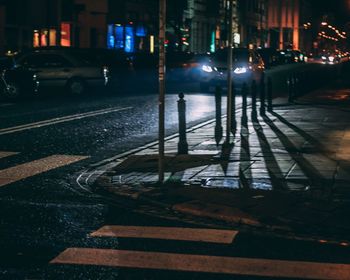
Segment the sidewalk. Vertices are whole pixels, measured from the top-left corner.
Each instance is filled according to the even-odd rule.
[[[138,202],[148,203],[164,209],[168,209],[195,217],[205,218],[229,226],[245,226],[252,229],[266,230],[297,237],[331,240],[338,242],[350,242],[350,108],[345,100],[349,100],[350,93],[336,104],[333,96],[343,95],[337,91],[331,94],[312,93],[300,99],[301,104],[277,105],[273,112],[252,121],[250,108],[248,109],[246,122],[241,110],[237,114],[237,131],[232,140],[232,146],[227,156],[221,153],[223,138],[217,146],[214,135],[215,122],[209,122],[202,126],[188,131],[187,136],[189,155],[177,155],[178,138],[169,139],[165,144],[166,158],[166,183],[162,186],[157,185],[157,159],[158,145],[153,146],[118,161],[115,166],[98,178],[94,185],[95,190]],[[326,96],[330,96],[330,106],[313,106],[320,97],[325,104]],[[225,132],[225,118],[222,124]]]

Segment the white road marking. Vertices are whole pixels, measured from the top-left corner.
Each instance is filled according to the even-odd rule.
[[[233,230],[208,229],[192,228],[166,227],[154,227],[132,226],[127,226],[107,225],[109,226],[104,226],[98,230],[92,233],[91,236],[98,237],[117,237],[140,238],[162,239],[173,240],[193,241],[200,242],[207,242],[216,243],[231,244],[238,232]]]
[[[0,107],[4,107],[16,105],[13,103],[2,103],[4,104],[0,104]]]
[[[4,151],[0,151],[0,159],[3,158],[14,155],[19,154],[16,152],[10,152]]]
[[[22,131],[37,128],[43,127],[55,124],[72,121],[95,116],[122,111],[129,110],[133,108],[134,107],[126,107],[124,108],[111,108],[93,111],[84,113],[71,115],[62,117],[59,117],[47,120],[32,123],[11,127],[0,129],[0,135],[3,135]]]
[[[104,249],[80,248],[68,248],[53,260],[49,263],[54,264],[98,265],[103,266],[168,270],[213,273],[256,276],[275,277],[281,277],[303,279],[350,279],[350,264],[344,264],[324,263],[312,262],[246,258],[197,255],[150,252]]]
[[[52,155],[52,156],[29,162],[12,167],[6,169],[0,170],[0,187],[23,179],[54,169],[60,167],[88,158],[87,156],[58,155]]]

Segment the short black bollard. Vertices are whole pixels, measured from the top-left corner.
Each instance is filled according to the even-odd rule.
[[[186,102],[184,99],[184,95],[185,94],[181,93],[177,96],[179,96],[178,104],[179,124],[179,137],[178,150],[178,154],[188,154],[188,146],[186,136]]]
[[[244,124],[246,127],[247,121],[247,103],[248,87],[246,83],[244,83],[242,87],[242,116],[241,121],[243,126]]]
[[[265,115],[266,111],[265,104],[265,73],[263,72],[261,77],[260,84],[260,115]]]
[[[215,90],[215,95],[216,113],[216,118],[215,133],[215,137],[217,145],[218,145],[222,138],[223,134],[223,130],[221,118],[222,116],[221,112],[222,100],[221,96],[222,92],[222,91],[220,86],[217,86]]]
[[[272,112],[273,111],[272,92],[272,81],[271,77],[268,77],[267,82],[267,108],[268,112]]]
[[[252,107],[252,119],[255,120],[257,119],[257,109],[256,107],[257,103],[256,105],[257,91],[257,84],[255,80],[253,80],[251,86],[251,91]]]

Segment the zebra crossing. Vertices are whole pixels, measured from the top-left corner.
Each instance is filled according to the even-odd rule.
[[[303,261],[239,257],[199,254],[184,252],[179,253],[158,251],[144,251],[128,249],[84,248],[71,247],[65,250],[51,261],[50,265],[97,266],[127,269],[150,270],[189,273],[203,273],[212,275],[208,279],[215,279],[215,275],[232,275],[247,277],[260,277],[306,279],[350,279],[350,265],[338,263],[325,263],[309,261]],[[91,237],[107,238],[122,238],[160,240],[185,241],[197,243],[204,242],[203,246],[214,243],[230,246],[235,241],[238,231],[230,230],[195,228],[158,227],[106,225],[90,234]]]
[[[4,169],[0,170],[0,187],[31,177],[45,172],[77,162],[88,158],[88,156],[72,155],[52,155],[46,157],[35,160]],[[12,156],[17,155],[20,153],[8,151],[0,151],[0,160]]]

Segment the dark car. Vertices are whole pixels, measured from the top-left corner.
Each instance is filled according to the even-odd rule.
[[[280,50],[279,52],[281,56],[282,62],[286,64],[293,63],[302,63],[306,62],[306,55],[300,51],[298,50],[287,49],[285,50]]]
[[[231,71],[232,80],[234,85],[239,89],[245,83],[249,84],[254,80],[259,82],[265,69],[263,60],[255,50],[244,48],[233,48],[233,67]],[[206,91],[217,85],[227,86],[226,82],[227,80],[227,64],[228,48],[217,51],[213,56],[208,64],[202,65],[202,71],[203,75],[201,79],[200,86],[202,91]]]
[[[209,59],[209,54],[197,54],[186,52],[177,52],[173,51],[173,52],[166,53],[166,70],[167,80],[178,81],[198,81],[202,74],[202,65],[208,63]],[[132,60],[133,68],[137,74],[141,74],[147,77],[151,76],[152,77],[157,76],[158,65],[159,61],[158,53],[151,54],[147,53],[137,53],[132,55]]]
[[[16,58],[16,63],[26,69],[35,73],[40,84],[40,88],[63,88],[71,94],[74,95],[78,95],[84,93],[88,88],[95,87],[105,87],[109,81],[109,70],[107,66],[96,65],[87,60],[82,59],[81,57],[75,54],[69,49],[60,49],[36,49],[19,54]]]
[[[257,51],[263,60],[264,62],[265,68],[270,68],[277,65],[281,64],[281,56],[279,52],[276,49],[272,48],[258,48]]]

